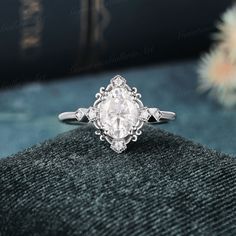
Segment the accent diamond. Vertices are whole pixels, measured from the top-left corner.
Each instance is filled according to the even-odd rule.
[[[144,121],[148,121],[151,116],[151,115],[148,110],[147,108],[142,108],[140,111],[140,119]]]
[[[122,77],[118,75],[119,76],[114,77],[111,81],[111,82],[114,86],[119,87],[123,86],[126,82],[126,80]]]
[[[157,120],[155,121],[159,121],[160,119],[160,113],[159,109],[155,108],[149,108],[149,111],[152,116]]]
[[[77,120],[80,121],[84,115],[83,112],[79,109],[78,109],[75,115]]]
[[[96,120],[97,116],[97,112],[98,113],[96,108],[92,107],[90,107],[87,113],[87,116],[90,121],[92,121]]]
[[[125,140],[113,140],[112,144],[111,145],[111,150],[112,148],[115,152],[120,153],[124,151],[127,147],[124,141]]]

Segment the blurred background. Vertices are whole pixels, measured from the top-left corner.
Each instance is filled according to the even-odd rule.
[[[219,51],[216,45],[218,39],[221,43],[225,36],[222,32],[220,40],[213,35],[223,29],[217,25],[221,21],[228,25],[235,23],[235,30],[230,35],[235,35],[236,25],[236,13],[233,0],[181,0],[177,1],[169,0],[72,0],[9,0],[0,2],[0,146],[0,158],[6,157],[33,145],[54,137],[58,134],[77,127],[59,123],[56,116],[61,112],[89,106],[94,102],[94,95],[101,86],[107,85],[110,79],[118,73],[127,79],[130,86],[136,86],[141,94],[144,105],[152,107],[157,106],[163,110],[175,111],[178,117],[176,121],[159,127],[214,149],[232,155],[236,155],[236,110],[233,102],[236,91],[236,78],[235,59],[230,57],[230,63],[235,66],[229,76],[229,69],[214,67],[216,74],[209,74],[213,59],[201,60],[202,55],[213,50]],[[205,87],[209,89],[213,88],[214,97],[205,92],[199,92],[199,87]],[[232,51],[228,45],[222,42],[222,50],[225,55]],[[231,17],[221,18],[231,8]],[[225,82],[226,75],[231,84]],[[228,18],[232,19],[227,23]]]

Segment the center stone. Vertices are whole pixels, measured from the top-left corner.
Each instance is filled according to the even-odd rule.
[[[133,126],[137,125],[139,113],[139,107],[138,103],[134,101],[133,97],[129,94],[128,90],[124,88],[113,88],[109,93],[105,100],[101,102],[99,107],[100,109],[100,121],[102,126],[104,130],[108,131],[108,135],[115,139],[120,139],[124,138],[129,135],[129,133],[132,129]]]

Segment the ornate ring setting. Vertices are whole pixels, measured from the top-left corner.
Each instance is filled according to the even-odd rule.
[[[175,119],[176,115],[175,112],[161,111],[157,108],[149,108],[144,106],[140,99],[141,95],[137,91],[135,87],[131,88],[127,85],[126,80],[118,75],[111,79],[110,84],[105,88],[101,86],[99,93],[96,94],[96,100],[92,106],[88,108],[80,108],[73,112],[66,112],[62,113],[58,116],[59,120],[63,122],[75,124],[75,123],[80,124],[89,122],[93,124],[96,129],[95,134],[100,136],[100,140],[105,140],[112,146],[110,146],[115,152],[120,153],[126,150],[128,142],[137,141],[138,136],[142,134],[141,129],[145,123],[156,124]]]

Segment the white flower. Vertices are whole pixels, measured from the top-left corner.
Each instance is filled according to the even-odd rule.
[[[235,6],[227,10],[226,13],[224,13],[222,17],[222,21],[218,24],[219,33],[217,35],[216,39],[217,39],[223,43],[229,49],[228,54],[230,55],[228,55],[231,60],[234,61],[236,60],[236,4]]]
[[[222,18],[222,22],[218,25],[219,31],[216,38],[218,42],[209,54],[204,55],[200,64],[199,71],[199,87],[201,91],[210,90],[210,93],[222,104],[228,107],[236,106],[236,5],[233,8],[229,10],[224,14]]]

